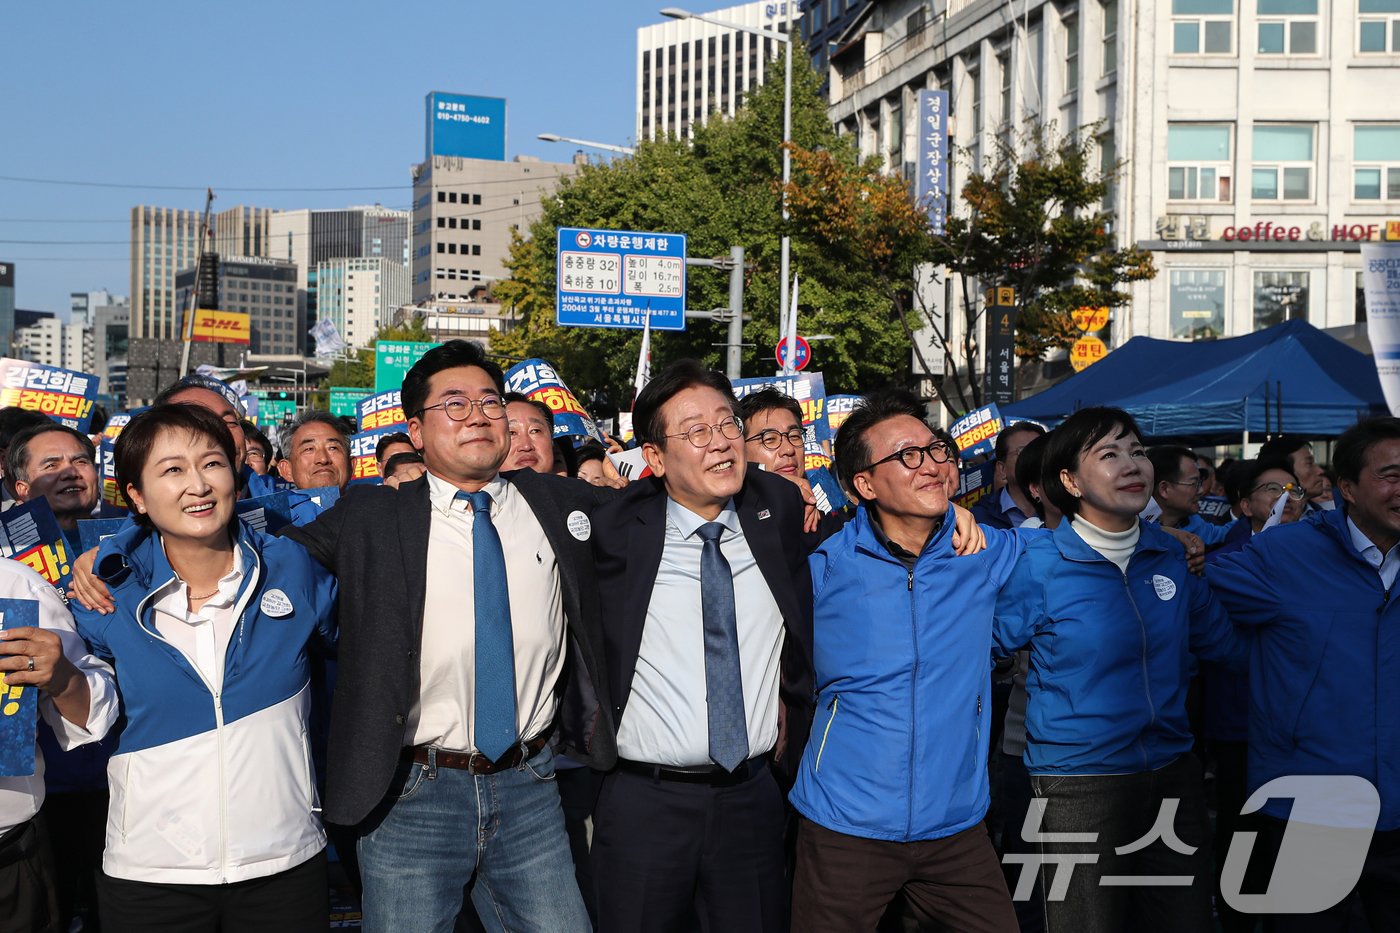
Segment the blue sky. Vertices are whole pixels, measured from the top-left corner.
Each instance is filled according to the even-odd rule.
[[[69,292],[100,289],[129,294],[129,209],[140,203],[200,209],[206,184],[216,188],[215,210],[246,204],[280,209],[330,208],[368,202],[403,208],[409,205],[408,167],[423,157],[424,96],[432,89],[504,97],[508,100],[508,158],[520,153],[566,162],[575,147],[536,140],[541,131],[625,145],[633,136],[636,28],[659,21],[660,0],[375,3],[358,0],[238,0],[223,4],[134,0],[124,3],[79,1],[6,5],[0,44],[0,176],[143,186],[192,186],[194,191],[91,187],[0,181],[0,259],[15,263],[17,307],[67,312]],[[299,189],[386,186],[375,191],[235,191],[234,186]]]

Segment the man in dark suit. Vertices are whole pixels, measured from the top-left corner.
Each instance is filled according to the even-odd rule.
[[[1038,436],[1046,432],[1038,423],[1022,421],[1009,425],[999,433],[995,442],[995,484],[1000,490],[986,496],[973,506],[972,513],[978,524],[988,527],[1007,529],[1018,528],[1025,519],[1036,514],[1027,493],[1017,482],[1015,466],[1021,451]]]
[[[340,585],[339,673],[332,714],[325,819],[358,828],[366,933],[451,930],[469,882],[477,913],[488,930],[579,931],[590,925],[577,889],[558,883],[574,874],[547,741],[558,725],[566,751],[577,760],[605,770],[614,762],[615,746],[601,659],[600,604],[592,572],[590,511],[607,490],[526,470],[498,474],[509,446],[502,373],[477,344],[456,340],[430,351],[406,374],[401,395],[411,438],[423,455],[428,474],[398,487],[354,487],[337,505],[308,526],[287,532],[337,575]]]
[[[699,911],[709,929],[737,933],[785,929],[786,885],[783,870],[784,796],[769,766],[790,767],[803,748],[812,711],[812,591],[803,533],[804,503],[794,483],[744,466],[743,429],[728,380],[692,361],[681,361],[654,378],[637,398],[633,424],[655,478],[632,484],[619,498],[594,512],[598,584],[621,608],[603,619],[607,674],[617,732],[618,768],[605,778],[594,815],[593,857],[602,933],[680,929]]]

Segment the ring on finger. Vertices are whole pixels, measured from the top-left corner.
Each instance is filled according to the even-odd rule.
[[[26,670],[29,672],[33,672],[35,669],[35,659],[32,655],[27,658],[27,666]]]

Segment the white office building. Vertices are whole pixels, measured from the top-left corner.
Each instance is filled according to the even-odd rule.
[[[954,143],[982,159],[1028,119],[1055,120],[1061,130],[1095,124],[1107,161],[1125,160],[1112,194],[1119,242],[1152,249],[1159,274],[1133,287],[1131,305],[1114,312],[1113,346],[1135,335],[1187,339],[1242,335],[1294,317],[1325,327],[1350,324],[1365,317],[1359,294],[1359,242],[1400,236],[1400,0],[1169,0],[1141,5],[1114,0],[1034,0],[1010,5],[1000,0],[953,0],[948,8],[914,0],[874,1],[851,23],[830,56],[830,115],[842,133],[855,134],[861,151],[909,177],[915,157],[915,92],[926,87],[950,91]],[[954,191],[967,178],[967,167],[953,166]]]
[[[703,125],[713,111],[733,117],[748,92],[763,83],[768,62],[783,51],[782,41],[690,18],[663,22],[637,29],[636,103],[637,107],[635,139],[652,140],[668,135],[689,139],[693,125]],[[789,19],[797,21],[798,0],[772,0],[745,4],[704,14],[717,20],[786,33]]]
[[[391,325],[398,309],[411,299],[411,286],[409,269],[396,259],[376,258],[339,258],[318,263],[315,271],[318,293],[318,312],[321,320],[330,320],[347,344],[356,348],[372,347],[375,335],[380,328]]]

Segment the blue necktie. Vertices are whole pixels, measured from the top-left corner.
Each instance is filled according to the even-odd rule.
[[[730,567],[721,550],[719,540],[725,529],[719,522],[709,522],[695,532],[703,539],[701,562],[701,585],[705,671],[710,757],[715,763],[732,772],[749,757],[748,743],[738,643],[734,588]]]
[[[476,750],[495,762],[519,742],[516,724],[514,654],[506,567],[501,540],[490,518],[491,496],[483,491],[468,493],[458,491],[457,498],[470,502],[473,514],[473,579],[475,630],[474,729]]]

